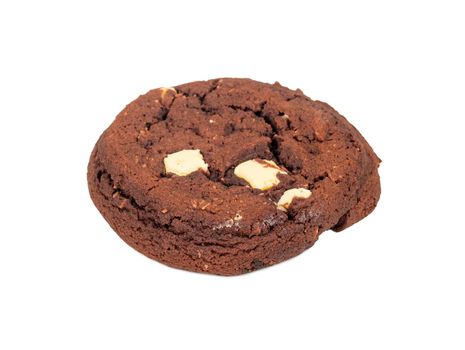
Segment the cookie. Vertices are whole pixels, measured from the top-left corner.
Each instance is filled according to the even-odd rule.
[[[293,91],[276,83],[272,85],[245,79],[224,78],[190,83],[170,88],[155,89],[141,96],[127,106],[101,136],[93,149],[88,166],[88,182],[91,198],[102,215],[125,242],[146,256],[173,267],[194,271],[223,275],[237,275],[275,264],[295,256],[312,246],[324,230],[343,230],[368,215],[375,207],[380,195],[378,168],[380,160],[362,136],[345,118],[325,103],[308,98],[299,90]]]

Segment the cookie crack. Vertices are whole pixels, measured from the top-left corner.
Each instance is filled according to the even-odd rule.
[[[168,129],[166,122],[169,113],[173,104],[177,97],[175,94],[172,101],[167,105],[164,104],[162,100],[161,105],[160,113],[155,117],[155,121],[149,121],[145,122],[144,127],[146,132],[149,133],[152,127],[157,121],[164,123],[166,129]],[[152,139],[148,140],[142,144],[140,141],[141,135],[140,131],[136,137],[136,144],[140,145],[146,150],[145,154],[147,154],[153,146],[154,142]]]
[[[199,99],[201,103],[201,106],[204,106],[205,104],[204,102],[206,97],[210,94],[214,92],[220,85],[221,79],[216,79],[212,81],[211,86],[207,92],[203,95],[199,96]]]
[[[324,172],[324,173],[320,175],[313,178],[309,184],[309,188],[310,190],[314,190],[318,183],[323,181],[324,180],[328,178],[331,179],[328,172]]]
[[[207,116],[211,116],[216,114],[215,110],[209,107],[205,104],[205,100],[207,96],[214,92],[214,91],[220,87],[221,79],[216,79],[211,82],[211,85],[206,93],[200,95],[195,93],[186,92],[181,90],[180,89],[179,91],[177,86],[176,88],[179,94],[185,97],[197,97],[200,103],[200,107],[192,106],[188,108],[199,110],[203,112]]]
[[[276,137],[281,134],[274,120],[275,117],[264,112],[268,101],[265,100],[260,103],[258,109],[254,109],[233,104],[227,105],[227,108],[230,108],[234,110],[240,110],[246,112],[252,112],[256,117],[261,118],[266,124],[270,126],[271,130],[271,134],[262,136],[267,136],[270,138],[270,142],[268,146],[269,149],[274,158],[280,166],[286,168],[282,163],[280,156],[280,146],[278,141]],[[289,121],[286,125],[290,126]]]

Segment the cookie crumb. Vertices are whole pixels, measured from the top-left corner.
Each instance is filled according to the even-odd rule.
[[[119,209],[124,209],[128,201],[128,199],[124,199],[118,206]]]

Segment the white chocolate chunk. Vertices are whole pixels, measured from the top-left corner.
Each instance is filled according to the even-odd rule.
[[[307,189],[303,188],[296,188],[294,189],[286,190],[283,194],[279,200],[277,204],[278,209],[285,211],[288,209],[294,198],[309,198],[311,194],[311,191]]]
[[[177,93],[176,89],[172,87],[163,87],[159,89],[162,91],[161,96],[162,100],[165,97],[168,91],[173,91],[171,92]]]
[[[184,150],[180,151],[170,154],[164,158],[164,162],[166,173],[172,173],[181,176],[186,176],[200,169],[201,170],[207,173],[208,169],[208,164],[204,163],[203,157],[199,149],[193,150]]]
[[[262,190],[266,190],[280,183],[280,181],[277,176],[279,174],[287,174],[287,172],[285,171],[272,161],[259,159],[255,159],[253,160],[249,160],[240,164],[235,168],[234,173],[236,176],[248,182],[251,187]]]

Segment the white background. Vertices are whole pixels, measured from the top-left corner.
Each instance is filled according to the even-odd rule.
[[[237,1],[164,1],[157,2],[37,1],[1,1],[0,6],[0,186],[0,349],[19,349],[465,349],[464,228],[464,95],[465,91],[464,14],[459,1],[381,2]],[[134,98],[152,88],[226,76],[245,77],[302,89],[307,95],[330,103],[361,131],[381,158],[382,197],[374,214],[342,233],[325,232],[313,248],[285,263],[244,276],[228,278],[177,271],[146,258],[124,244],[101,217],[88,196],[85,170],[93,144],[119,111]]]

